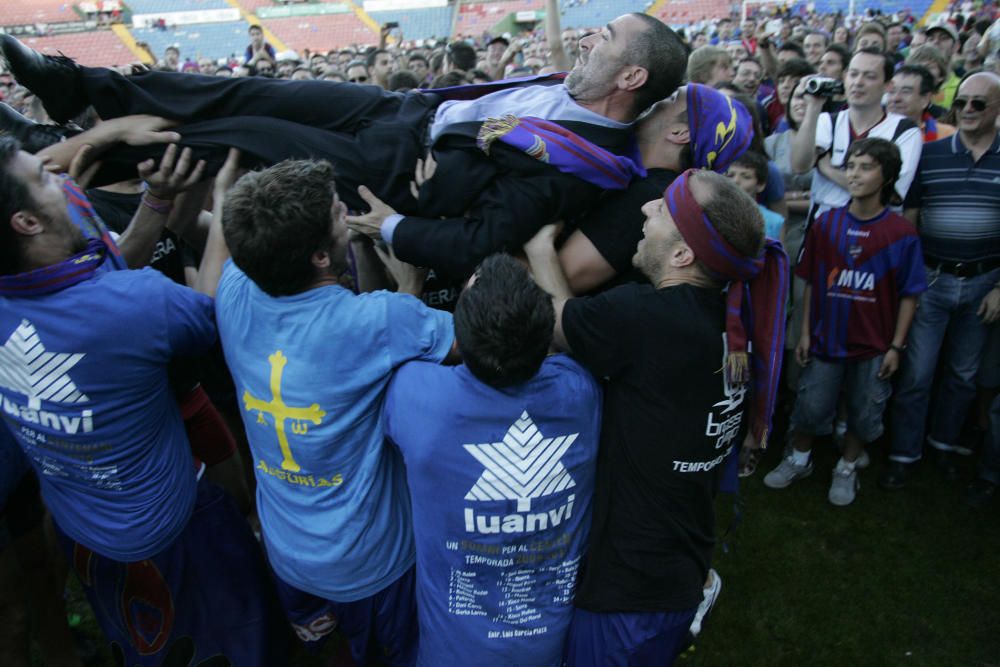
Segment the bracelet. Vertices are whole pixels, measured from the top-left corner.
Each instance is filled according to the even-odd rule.
[[[155,196],[147,192],[142,198],[141,204],[162,215],[167,215],[173,210],[173,204],[172,200],[165,200]],[[159,199],[167,203],[161,204],[156,204],[150,201],[150,198]]]
[[[904,352],[906,348],[905,344],[902,346],[898,346],[894,344],[890,344],[890,349],[895,351],[900,354]]]

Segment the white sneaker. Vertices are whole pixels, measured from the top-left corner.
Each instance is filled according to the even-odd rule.
[[[801,466],[795,463],[791,453],[788,457],[784,458],[778,466],[764,477],[764,485],[770,488],[777,489],[785,488],[790,485],[795,480],[809,476],[813,471],[813,467],[811,459]]]
[[[711,582],[708,588],[703,589],[703,600],[699,605],[689,630],[692,636],[697,637],[701,630],[705,618],[710,612],[718,598],[722,587],[721,578],[714,569],[710,569],[710,574]]]
[[[839,506],[846,506],[850,504],[854,501],[860,485],[858,478],[857,469],[850,470],[843,464],[843,460],[840,460],[833,471],[831,485],[828,496],[829,501],[833,504]]]

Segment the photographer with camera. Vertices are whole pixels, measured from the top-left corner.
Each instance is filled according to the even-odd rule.
[[[792,143],[791,166],[796,173],[803,174],[816,167],[811,189],[811,204],[807,222],[829,209],[845,206],[850,199],[844,167],[845,156],[850,145],[857,139],[868,137],[885,139],[895,142],[901,153],[902,167],[895,189],[900,199],[904,198],[913,179],[920,154],[922,142],[921,132],[917,124],[903,116],[887,112],[882,106],[882,99],[893,74],[893,62],[884,53],[874,50],[862,50],[855,53],[850,62],[845,77],[848,110],[832,114],[822,112],[825,101],[838,93],[837,82],[818,77],[808,80],[805,116]]]

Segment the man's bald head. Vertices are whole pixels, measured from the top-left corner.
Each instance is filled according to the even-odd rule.
[[[992,72],[976,72],[965,77],[960,84],[953,103],[958,128],[965,138],[973,139],[989,135],[995,135],[997,118],[1000,113],[1000,76]]]

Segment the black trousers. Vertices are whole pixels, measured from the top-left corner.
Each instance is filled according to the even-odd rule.
[[[336,166],[339,195],[351,209],[365,209],[355,190],[363,184],[401,213],[415,213],[415,203],[409,190],[416,161],[424,155],[427,125],[440,100],[435,94],[387,92],[375,86],[319,81],[287,81],[256,77],[232,79],[166,72],[150,72],[127,77],[105,68],[82,68],[83,91],[102,119],[147,113],[178,121],[183,145],[193,147],[196,158],[208,160],[210,174],[220,167],[229,146],[243,150],[246,166],[270,165],[291,158],[327,159]],[[133,178],[137,162],[162,154],[163,147],[121,147],[108,152],[95,185]]]

